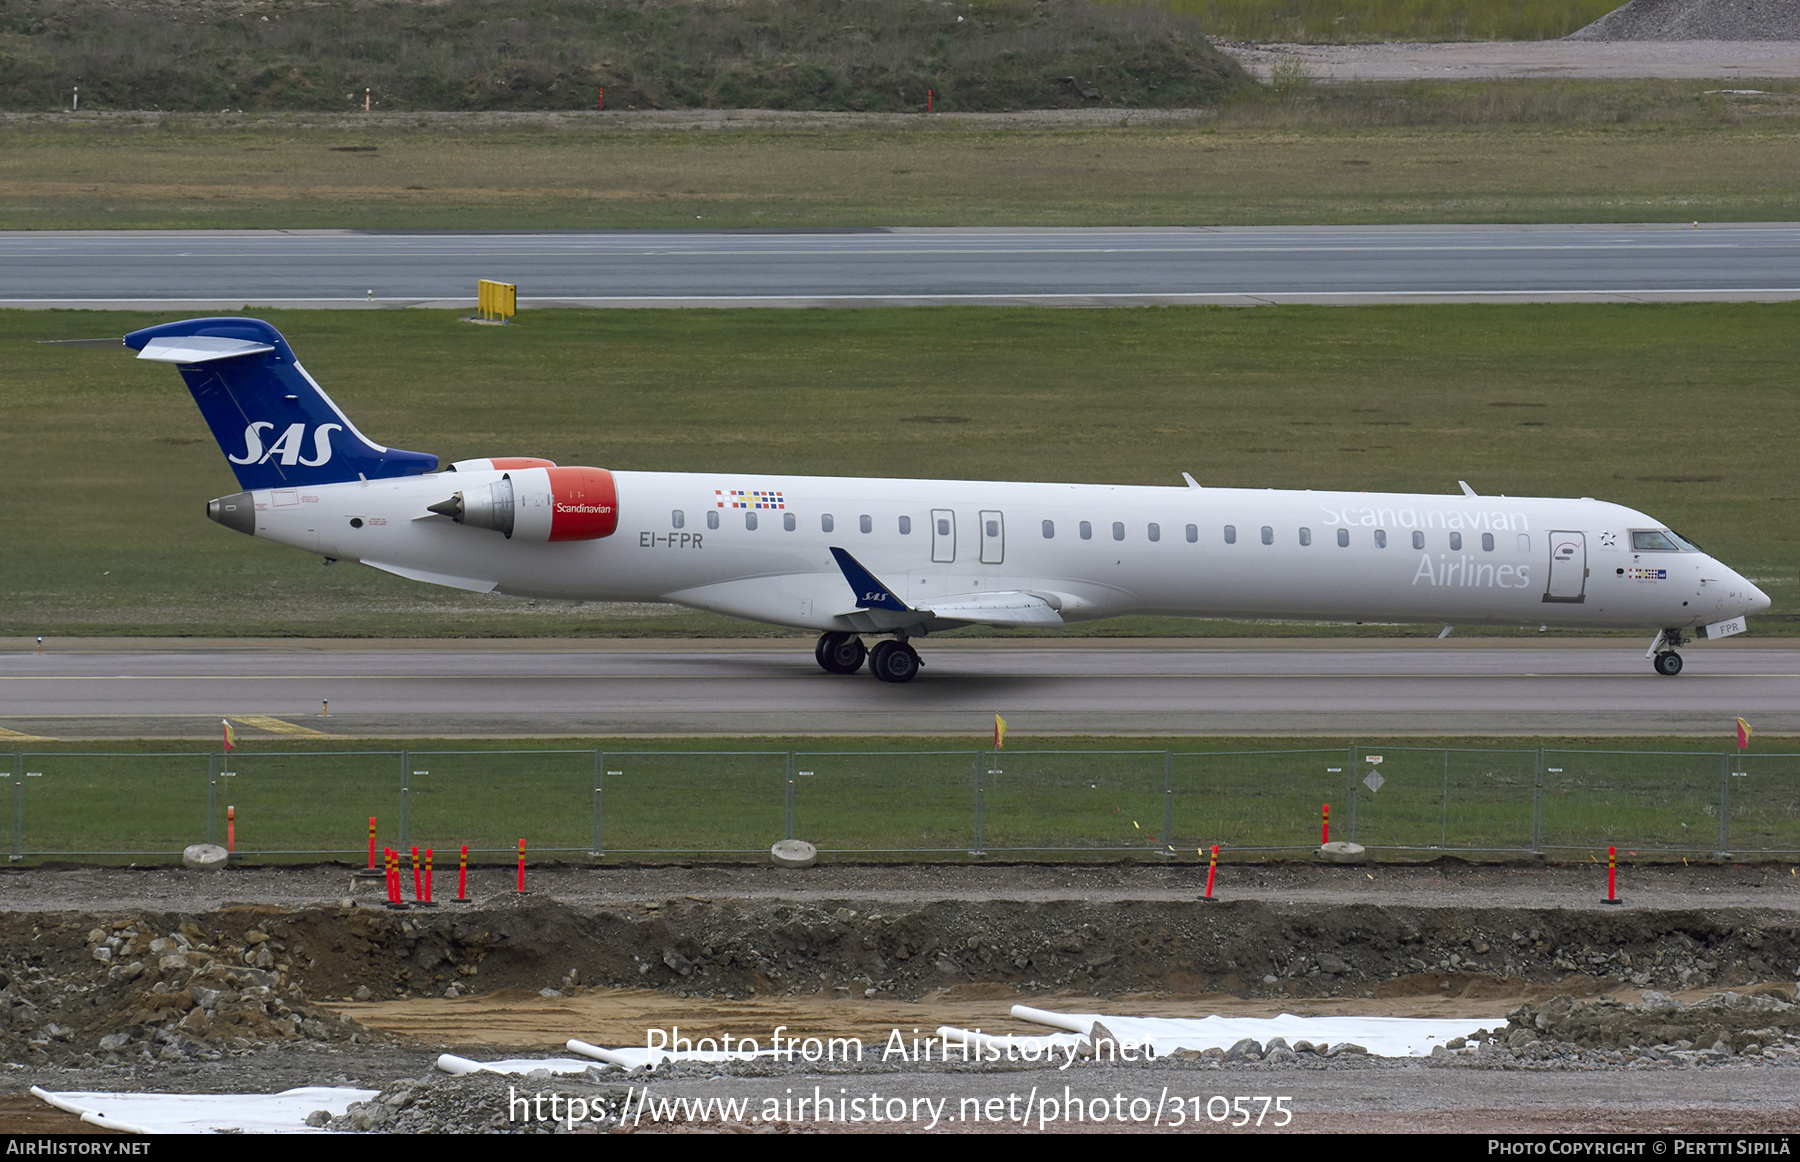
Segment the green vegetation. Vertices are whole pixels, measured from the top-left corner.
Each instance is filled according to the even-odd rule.
[[[1568,35],[1621,6],[1624,0],[1155,0],[1157,6],[1195,17],[1210,35],[1241,41],[1334,44],[1409,41],[1421,42],[1554,39]]]
[[[505,862],[523,836],[535,858],[571,858],[599,849],[616,859],[663,855],[757,856],[790,831],[842,859],[962,858],[977,850],[1001,857],[1171,856],[1191,861],[1216,842],[1231,859],[1302,851],[1318,842],[1321,802],[1332,805],[1332,833],[1404,859],[1444,851],[1520,853],[1534,848],[1577,859],[1616,843],[1624,856],[1709,855],[1720,850],[1719,808],[1728,810],[1727,851],[1794,854],[1800,812],[1800,755],[1705,753],[1690,740],[1649,740],[1627,752],[1559,739],[1340,744],[1311,739],[1084,739],[1037,750],[1024,738],[1002,752],[976,748],[968,738],[672,741],[450,744],[428,741],[378,750],[322,741],[248,741],[229,756],[171,753],[165,744],[65,745],[0,761],[0,768],[25,772],[19,850],[34,856],[166,855],[205,838],[224,842],[224,805],[235,807],[237,851],[253,861],[365,853],[368,817],[378,817],[378,844],[435,849],[438,867],[453,866],[457,847],[467,844],[476,860]],[[1378,794],[1355,782],[1375,768],[1368,755],[1381,757]]]
[[[1790,452],[1800,435],[1790,380],[1800,360],[1800,304],[1075,310],[950,308],[873,310],[527,312],[516,327],[469,327],[447,312],[258,312],[283,330],[316,376],[370,437],[441,456],[532,455],[615,468],[857,475],[880,469],[920,477],[1178,484],[1184,468],[1208,485],[1452,492],[1460,478],[1491,494],[1604,497],[1667,520],[1760,584],[1776,601],[1754,632],[1792,632],[1800,622],[1800,533]],[[33,339],[118,335],[163,319],[146,313],[0,312],[0,390],[7,404],[0,445],[11,488],[0,576],[0,635],[511,636],[772,631],[660,607],[574,607],[441,590],[244,537],[205,520],[203,501],[238,488],[177,375],[115,351],[38,346]],[[1167,621],[1093,626],[1093,633],[1217,631],[1217,625]]]
[[[360,111],[367,91],[382,110],[583,110],[595,108],[602,87],[610,108],[740,108],[925,111],[929,87],[940,105],[966,110],[1079,107],[1085,105],[1184,107],[1209,103],[1250,81],[1238,66],[1211,46],[1194,18],[1155,8],[1096,7],[1081,0],[986,0],[978,5],[921,4],[908,0],[753,0],[667,4],[635,0],[446,0],[426,6],[336,0],[302,5],[253,1],[220,11],[178,6],[128,7],[109,0],[0,0],[0,109],[48,111],[67,108],[78,84],[83,107],[105,110]]]
[[[1110,125],[1048,112],[996,123],[976,119],[745,113],[706,115],[704,130],[694,116],[562,114],[187,116],[144,114],[12,117],[0,122],[0,229],[187,228],[463,229],[1177,225],[1462,222],[1789,220],[1800,216],[1800,192],[1788,177],[1800,166],[1800,81],[1758,82],[1765,95],[1707,94],[1718,82],[1514,82],[1291,87],[1285,99],[1261,88],[1208,113],[1151,122],[1125,111]]]

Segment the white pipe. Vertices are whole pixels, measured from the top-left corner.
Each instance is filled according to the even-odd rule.
[[[466,1075],[482,1071],[485,1067],[479,1062],[446,1053],[439,1056],[436,1061],[436,1067],[443,1072],[455,1075]]]
[[[654,1064],[638,1060],[627,1054],[603,1048],[575,1039],[571,1039],[566,1042],[566,1049],[618,1067],[628,1071],[640,1068],[654,1069]]]
[[[1079,1017],[1038,1009],[1023,1005],[1013,1005],[1010,1012],[1014,1018],[1065,1030],[1085,1036],[1090,1035],[1093,1023],[1093,1017]]]

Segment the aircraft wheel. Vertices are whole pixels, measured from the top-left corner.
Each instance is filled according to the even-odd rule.
[[[828,672],[842,674],[854,673],[861,667],[867,655],[867,650],[859,636],[853,633],[829,632],[821,635],[815,647],[815,656],[820,666]]]
[[[907,643],[890,640],[885,640],[876,644],[869,654],[869,666],[872,672],[879,680],[896,684],[909,682],[915,677],[921,665],[917,652]]]
[[[1673,651],[1664,651],[1656,654],[1654,660],[1654,667],[1656,672],[1664,676],[1675,676],[1681,673],[1683,666],[1683,661],[1680,655]]]

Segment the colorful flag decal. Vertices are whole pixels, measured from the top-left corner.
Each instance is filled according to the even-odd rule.
[[[231,751],[235,745],[235,733],[234,729],[228,720],[222,720],[222,730],[224,750],[227,752]]]
[[[1005,720],[996,713],[995,717],[994,738],[994,745],[996,749],[1003,748],[1007,727]]]
[[[1740,750],[1747,749],[1752,729],[1745,719],[1739,716],[1736,720],[1737,730],[1737,743]]]
[[[734,490],[715,490],[716,503],[718,508],[745,509],[761,509],[782,510],[786,508],[783,493],[775,490]]]

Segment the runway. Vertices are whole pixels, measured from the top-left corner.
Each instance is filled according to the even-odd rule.
[[[1015,739],[1067,735],[1701,735],[1725,741],[1740,714],[1763,734],[1800,733],[1800,646],[1724,644],[1689,648],[1687,671],[1674,680],[1654,675],[1640,645],[1622,640],[1567,645],[1303,643],[1000,644],[970,640],[922,643],[926,667],[915,683],[891,687],[867,675],[828,676],[813,663],[809,642],[515,646],[204,648],[5,655],[0,686],[0,750],[29,750],[34,739],[218,738],[221,718],[232,718],[244,740],[325,735],[360,738],[850,734],[984,736],[996,712],[1005,715]]]
[[[1086,306],[1212,303],[1245,305],[1281,303],[1668,301],[1775,301],[1800,298],[1800,224],[1617,225],[1035,229],[878,229],[826,233],[664,232],[389,234],[346,231],[0,232],[0,306],[235,311],[248,307],[473,308],[477,279],[516,283],[522,309],[557,307],[771,306],[776,307],[960,304]]]

